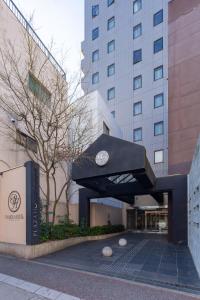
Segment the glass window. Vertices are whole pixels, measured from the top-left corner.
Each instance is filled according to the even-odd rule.
[[[153,25],[156,26],[161,23],[163,22],[163,9],[154,14],[153,19]]]
[[[115,117],[115,111],[111,111],[111,113],[113,117],[114,119]]]
[[[113,41],[108,42],[107,47],[107,53],[111,53],[111,52],[115,51],[115,40],[111,40]]]
[[[92,62],[95,62],[99,60],[99,50],[96,50],[92,52]]]
[[[161,93],[154,96],[154,108],[156,108],[160,107],[164,105],[164,95],[165,94]]]
[[[154,69],[154,81],[158,80],[163,78],[163,66],[160,66]]]
[[[92,84],[97,84],[99,81],[99,72],[95,72],[97,73],[92,74]]]
[[[142,114],[142,102],[140,101],[141,102],[134,103],[133,108],[133,112],[134,116],[141,114]]]
[[[108,19],[107,24],[107,30],[110,30],[115,27],[115,17],[111,17],[113,18]]]
[[[164,131],[164,122],[162,121],[160,122],[154,123],[154,134],[155,136],[159,135],[163,135]]]
[[[113,4],[114,4],[115,1],[113,0],[107,0],[107,5],[109,6]]]
[[[133,3],[133,13],[137,13],[138,11],[142,9],[142,0],[135,0]]]
[[[92,40],[94,40],[98,38],[99,36],[99,28],[98,27],[92,30]]]
[[[115,88],[113,87],[107,90],[107,100],[111,100],[115,98]]]
[[[136,77],[133,79],[133,89],[135,90],[141,88],[142,88],[142,76],[140,75]]]
[[[99,15],[99,5],[93,5],[92,8],[92,16],[93,18]]]
[[[138,49],[140,50],[135,50],[133,53],[133,64],[135,64],[141,61],[142,61],[142,49]]]
[[[107,76],[109,77],[115,74],[115,64],[112,64],[108,66],[107,69]]]
[[[29,72],[28,77],[28,85],[30,90],[36,98],[37,98],[41,101],[47,104],[48,103],[50,103],[51,99],[51,94],[47,89],[33,74]]]
[[[142,24],[141,23],[133,27],[133,39],[135,39],[142,35]]]
[[[38,144],[36,140],[27,135],[23,132],[17,129],[16,132],[16,143],[22,146],[26,149],[31,151],[35,153],[37,153]]]
[[[162,50],[163,50],[163,38],[161,38],[155,41],[154,42],[154,53],[156,53]]]
[[[138,129],[134,129],[133,134],[133,138],[134,142],[141,141],[142,141],[142,128],[136,128]]]
[[[164,162],[164,151],[162,150],[157,150],[155,151],[154,152],[154,161],[155,165],[156,163],[160,163]]]

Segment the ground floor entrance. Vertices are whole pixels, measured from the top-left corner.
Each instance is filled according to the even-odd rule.
[[[153,232],[160,232],[167,233],[168,231],[168,210],[167,208],[151,207],[153,208],[147,207],[143,207],[141,208],[127,209],[126,214],[127,212],[127,229],[144,231]]]

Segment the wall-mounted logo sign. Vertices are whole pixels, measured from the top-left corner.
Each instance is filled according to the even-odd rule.
[[[103,151],[98,152],[96,156],[95,161],[98,166],[102,166],[106,165],[109,160],[109,156],[108,152],[103,150]]]
[[[11,212],[14,213],[18,211],[20,207],[21,203],[21,199],[20,195],[17,191],[13,191],[9,194],[8,201],[8,207]]]

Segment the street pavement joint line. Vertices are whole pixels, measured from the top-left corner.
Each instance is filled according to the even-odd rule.
[[[13,287],[25,290],[25,291],[33,294],[39,296],[45,297],[46,299],[57,300],[81,300],[81,299],[64,293],[51,289],[26,281],[20,279],[4,274],[0,273],[0,283],[4,283]]]

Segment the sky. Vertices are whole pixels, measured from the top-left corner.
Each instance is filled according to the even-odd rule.
[[[84,38],[84,0],[14,0],[14,2],[25,17],[29,20],[31,15],[33,15],[33,26],[35,30],[39,36],[46,46],[50,46],[52,39],[54,43],[53,54],[58,61],[64,54],[65,58],[64,66],[71,74],[78,71],[80,69],[81,51],[81,42]]]

